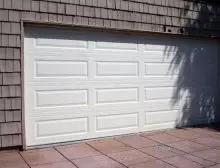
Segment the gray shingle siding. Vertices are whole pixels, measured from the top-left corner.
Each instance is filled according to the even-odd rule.
[[[21,97],[21,49],[21,20],[32,21],[49,22],[63,24],[73,25],[93,26],[103,28],[109,28],[156,32],[163,32],[174,34],[180,34],[198,36],[220,36],[220,5],[213,1],[205,1],[198,3],[192,1],[174,0],[0,0],[0,147],[22,146],[21,123],[22,100]]]

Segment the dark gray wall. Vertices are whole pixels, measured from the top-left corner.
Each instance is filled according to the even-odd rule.
[[[103,28],[126,29],[134,31],[147,31],[198,36],[215,37],[220,36],[220,16],[220,7],[216,1],[204,0],[199,3],[180,0],[0,0],[0,147],[22,146],[21,123],[22,100],[21,97],[22,92],[21,89],[21,21],[34,21],[55,23],[73,25],[91,26]]]

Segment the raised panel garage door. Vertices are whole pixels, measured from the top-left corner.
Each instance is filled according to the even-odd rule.
[[[102,32],[87,30],[67,30],[51,28],[38,28],[28,27],[25,29],[24,66],[25,110],[25,116],[26,142],[28,146],[71,141],[116,135],[169,128],[173,128],[179,125],[195,124],[210,121],[213,117],[215,109],[214,104],[214,100],[217,78],[217,43],[212,41],[205,40],[186,39],[175,37],[140,35],[128,34],[109,32]]]

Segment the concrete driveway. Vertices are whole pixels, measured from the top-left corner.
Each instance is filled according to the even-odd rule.
[[[51,148],[33,150],[18,152],[20,151],[4,151],[0,152],[0,167],[3,168],[67,168],[134,168],[198,168],[206,167],[213,168],[220,168],[220,133],[217,129],[203,128],[187,128],[185,129],[179,129],[149,133],[143,133],[136,135],[132,135],[103,140],[99,140],[63,146],[59,146]]]

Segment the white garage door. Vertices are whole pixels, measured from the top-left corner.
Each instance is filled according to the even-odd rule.
[[[172,128],[178,125],[200,123],[210,120],[214,111],[213,101],[216,87],[217,48],[215,42],[159,36],[156,37],[108,32],[83,31],[75,30],[62,30],[51,28],[30,28],[26,28],[24,63],[25,81],[25,106],[26,138],[28,146],[70,141],[101,137],[145,131],[161,129]]]

